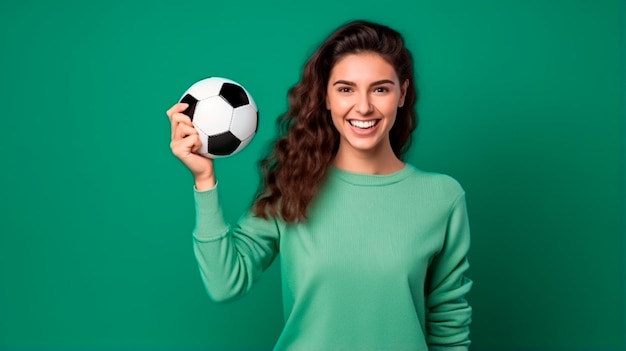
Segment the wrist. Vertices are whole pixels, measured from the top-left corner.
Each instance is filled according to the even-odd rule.
[[[194,179],[195,183],[195,187],[197,191],[205,191],[211,189],[215,187],[216,183],[215,177],[211,175],[212,176],[196,176]]]

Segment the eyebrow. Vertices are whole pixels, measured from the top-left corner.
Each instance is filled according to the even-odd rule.
[[[374,86],[378,85],[387,84],[395,85],[394,81],[388,79],[384,79],[382,80],[376,81],[370,84],[370,86]],[[333,86],[340,84],[342,84],[350,86],[355,86],[357,85],[353,82],[348,81],[344,80],[339,80],[335,82],[334,81]]]

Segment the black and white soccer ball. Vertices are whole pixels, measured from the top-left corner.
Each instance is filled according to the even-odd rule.
[[[229,79],[217,77],[210,77],[199,81],[190,86],[179,101],[190,105],[183,113],[190,117],[195,128],[199,134],[202,144],[197,153],[205,157],[214,158],[228,157],[237,153],[247,146],[255,135],[258,128],[258,109],[250,94],[239,84]]]

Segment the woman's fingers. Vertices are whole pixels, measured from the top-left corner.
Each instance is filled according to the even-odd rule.
[[[171,136],[170,147],[173,154],[182,161],[197,179],[213,179],[214,185],[213,161],[211,159],[198,155],[197,152],[201,147],[201,142],[200,137],[189,116],[182,113],[189,105],[182,103],[178,103],[171,107],[166,113],[171,123]]]
[[[171,123],[171,136],[173,139],[177,125],[184,119],[183,115],[188,119],[190,118],[182,113],[189,105],[185,103],[177,103],[167,110],[166,114]]]
[[[195,153],[199,149],[201,145],[199,137],[196,133],[183,138],[172,140],[171,145],[171,149],[173,154],[182,159],[188,157],[191,153]]]
[[[194,126],[189,124],[182,122],[176,126],[173,137],[174,140],[184,138],[190,135],[197,135],[198,133]]]
[[[191,120],[188,116],[181,113],[174,113],[170,119],[171,121],[171,125],[172,139],[173,137],[174,139],[177,134],[176,132],[180,125],[186,125],[190,127],[193,127]]]
[[[189,105],[185,103],[178,103],[174,105],[171,108],[166,111],[166,113],[169,119],[171,120],[174,114],[178,113],[182,113]]]

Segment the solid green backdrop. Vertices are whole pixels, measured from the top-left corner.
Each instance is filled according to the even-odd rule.
[[[302,4],[295,2],[128,1],[91,2],[62,0],[0,3],[0,100],[2,104],[0,210],[0,349],[185,350],[270,349],[280,332],[282,322],[279,265],[275,263],[249,295],[236,302],[220,305],[211,302],[204,291],[190,245],[194,216],[191,175],[169,151],[170,128],[165,112],[193,82],[211,75],[235,79],[248,89],[259,105],[261,122],[256,139],[237,156],[215,162],[227,219],[234,222],[250,203],[258,183],[257,162],[274,136],[274,120],[286,107],[286,90],[298,81],[303,63],[330,30],[352,18],[384,22],[402,31],[415,55],[421,99],[419,104],[420,124],[408,161],[424,169],[447,173],[459,180],[466,190],[472,230],[471,277],[476,283],[469,297],[475,312],[472,328],[473,350],[622,350],[626,348],[624,269],[622,154],[624,100],[624,5],[619,1],[455,1],[337,2],[322,0]]]

